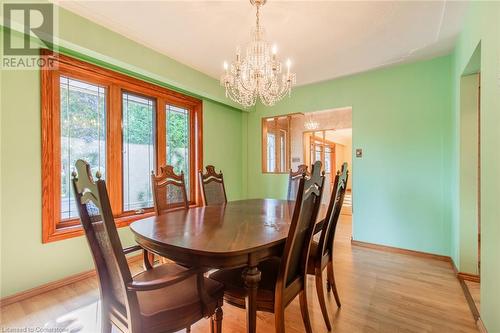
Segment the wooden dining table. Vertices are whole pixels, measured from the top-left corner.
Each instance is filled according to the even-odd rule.
[[[256,297],[261,274],[258,268],[259,262],[273,256],[281,256],[288,233],[295,202],[291,201],[271,199],[250,199],[230,202],[225,204],[172,211],[165,214],[136,221],[130,225],[132,231],[138,244],[149,251],[172,260],[178,263],[192,267],[205,267],[209,269],[215,269],[247,267],[242,277],[248,292],[246,299],[247,327],[247,332],[256,332]],[[326,214],[327,207],[322,204],[317,219],[317,230],[319,230]]]

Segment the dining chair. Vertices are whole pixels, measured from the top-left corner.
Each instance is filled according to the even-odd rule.
[[[300,166],[299,164],[297,171],[292,171],[294,170],[290,169],[289,176],[288,187],[287,196],[287,200],[295,200],[297,196],[298,185],[300,180],[300,179],[304,173],[308,176],[310,176],[307,165],[301,164]]]
[[[285,322],[284,313],[285,307],[299,295],[302,318],[307,332],[312,333],[307,302],[307,263],[309,256],[309,250],[321,201],[325,175],[321,171],[321,162],[317,161],[313,166],[311,178],[307,179],[304,174],[299,181],[298,192],[292,215],[291,222],[282,257],[278,258],[274,257],[263,261],[258,266],[261,273],[261,280],[258,287],[256,301],[257,311],[273,312],[275,316],[275,332],[280,333],[285,332]],[[212,273],[210,277],[224,284],[225,288],[224,297],[226,302],[241,308],[245,308],[245,302],[247,291],[241,277],[245,267],[235,269],[224,269]]]
[[[79,159],[76,163],[76,170],[73,174],[73,189],[80,218],[93,258],[98,277],[101,300],[101,332],[111,332],[113,323],[123,332],[138,333],[174,332],[183,329],[189,330],[191,325],[204,317],[211,317],[211,332],[221,332],[222,322],[223,285],[216,281],[205,278],[202,271],[187,268],[174,264],[166,264],[154,267],[132,276],[125,255],[143,249],[139,246],[123,249],[112,213],[105,182],[99,177],[94,182],[88,163]]]
[[[176,174],[172,165],[160,166],[160,171],[158,175],[155,175],[154,171],[151,172],[151,180],[154,204],[156,215],[160,215],[174,208],[184,207],[187,210],[189,206],[189,202],[187,196],[184,175],[182,170],[180,174]]]
[[[315,275],[315,281],[317,294],[322,314],[326,325],[330,332],[331,326],[327,310],[323,286],[322,272],[327,268],[327,292],[333,291],[337,306],[342,307],[335,282],[333,266],[333,254],[335,233],[343,203],[346,190],[349,172],[347,163],[343,163],[341,171],[337,172],[334,182],[332,193],[326,215],[325,220],[320,236],[319,241],[312,241],[307,270],[307,274]]]
[[[227,200],[225,188],[222,171],[218,173],[215,171],[215,167],[212,165],[206,165],[206,172],[204,175],[202,170],[199,171],[199,177],[203,194],[203,198],[205,206],[211,205],[215,205],[227,203]]]

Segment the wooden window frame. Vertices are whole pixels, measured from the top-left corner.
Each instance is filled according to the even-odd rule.
[[[304,139],[304,150],[303,149],[304,160],[307,165],[312,165],[312,157],[315,153],[316,146],[321,146],[321,156],[322,168],[325,169],[326,164],[325,161],[325,147],[329,146],[331,150],[330,155],[330,170],[324,170],[326,172],[334,176],[336,172],[336,157],[337,143],[326,139],[324,134],[328,131],[336,130],[334,129],[325,129],[327,130],[307,131],[303,131],[303,139],[306,134],[310,133],[308,142]],[[322,133],[322,137],[317,136],[315,135],[320,132]],[[310,145],[308,149],[305,149],[306,145]],[[309,150],[309,154],[307,154],[307,150]]]
[[[173,105],[189,110],[190,142],[190,206],[198,206],[202,202],[200,185],[197,179],[197,173],[203,167],[202,102],[203,101],[133,77],[44,49],[40,52],[46,66],[41,68],[41,117],[42,165],[42,242],[46,243],[83,235],[83,230],[78,219],[62,220],[60,216],[60,113],[60,75],[106,87],[106,169],[114,172],[107,172],[106,183],[113,212],[118,212],[115,216],[117,227],[127,226],[133,221],[154,215],[154,208],[149,208],[138,214],[133,211],[123,212],[122,137],[122,91],[155,99],[156,112],[155,139],[155,171],[158,172],[160,166],[166,164],[166,127],[159,124],[166,124],[166,105]]]
[[[262,140],[261,143],[261,157],[262,173],[269,174],[285,174],[289,173],[290,168],[291,164],[291,119],[294,114],[290,114],[288,115],[283,115],[279,116],[267,117],[262,118],[261,125]],[[268,130],[269,126],[267,125],[269,119],[273,119],[274,123],[273,130],[276,131],[276,130],[285,132],[285,142],[286,146],[285,151],[285,170],[281,171],[267,171],[267,138]],[[281,159],[280,155],[282,150],[281,149],[280,136],[276,134],[275,139],[275,153],[276,169],[281,163]],[[277,124],[279,118],[286,118],[287,123],[286,128],[280,128]]]

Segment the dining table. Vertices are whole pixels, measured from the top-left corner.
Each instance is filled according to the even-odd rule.
[[[200,267],[210,269],[223,269],[243,267],[247,267],[242,275],[247,291],[247,295],[245,303],[247,319],[247,332],[256,333],[256,300],[258,287],[261,276],[258,266],[260,262],[274,256],[281,256],[288,233],[295,205],[295,201],[271,199],[246,199],[248,200],[231,201],[223,204],[171,211],[161,215],[146,218],[133,222],[130,227],[138,244],[149,251],[183,265],[190,267]],[[320,230],[326,214],[327,206],[321,205],[317,218],[316,232]]]

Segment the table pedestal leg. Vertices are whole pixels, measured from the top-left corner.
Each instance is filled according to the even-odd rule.
[[[247,291],[248,296],[246,298],[247,326],[247,333],[256,333],[256,315],[257,307],[256,303],[257,299],[257,293],[258,285],[261,279],[261,273],[256,265],[255,266],[251,266],[243,273],[243,277]]]

